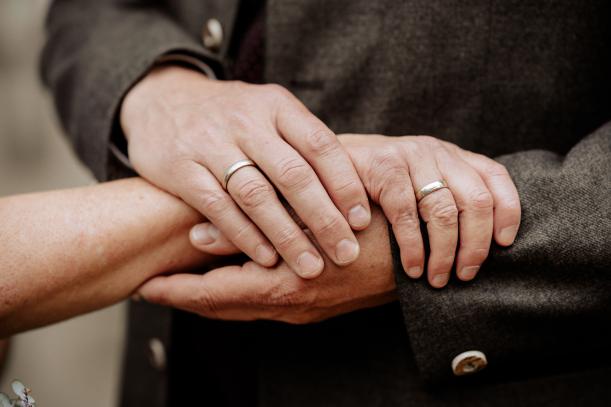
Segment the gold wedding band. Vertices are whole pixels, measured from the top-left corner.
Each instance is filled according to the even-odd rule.
[[[417,193],[416,196],[417,201],[420,202],[423,198],[432,193],[436,191],[444,188],[448,188],[447,182],[444,180],[439,180],[430,183],[421,188]]]
[[[243,168],[248,166],[257,167],[253,161],[249,159],[244,159],[236,162],[228,167],[224,173],[223,185],[223,189],[227,190],[228,182],[233,175],[239,170]]]

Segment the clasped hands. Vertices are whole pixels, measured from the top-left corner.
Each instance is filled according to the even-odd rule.
[[[138,173],[150,182],[180,198],[200,212],[207,221],[193,227],[189,238],[199,250],[221,255],[243,252],[253,260],[212,270],[202,274],[178,274],[154,277],[138,289],[145,300],[191,311],[208,317],[239,320],[270,319],[296,323],[308,323],[362,308],[376,306],[393,300],[395,288],[386,222],[390,223],[400,249],[402,266],[409,277],[420,278],[426,269],[428,282],[437,289],[446,286],[453,268],[462,281],[472,280],[488,254],[492,240],[504,247],[513,243],[521,220],[518,192],[505,168],[491,159],[430,136],[335,135],[287,90],[276,85],[259,85],[211,80],[194,71],[173,66],[155,68],[128,93],[121,108],[121,124],[127,138],[130,159]],[[257,165],[245,167],[235,172],[223,190],[224,171],[237,161],[250,159]],[[444,180],[448,185],[417,201],[416,193],[431,182]],[[430,252],[425,269],[425,248],[420,226],[422,220],[426,225]]]

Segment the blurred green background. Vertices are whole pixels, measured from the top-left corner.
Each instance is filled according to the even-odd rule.
[[[49,1],[45,0],[0,0],[0,196],[76,186],[92,183],[93,179],[86,169],[78,163],[61,134],[49,96],[42,87],[38,72],[38,57],[44,42],[44,20]],[[12,339],[8,362],[0,381],[0,391],[8,393],[11,379],[18,378],[31,388],[39,407],[107,407],[116,405],[124,330],[124,305],[118,305],[108,309],[52,326],[19,335]]]

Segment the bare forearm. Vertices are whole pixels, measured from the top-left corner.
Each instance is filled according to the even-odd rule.
[[[135,288],[154,275],[192,266],[213,258],[192,248],[188,240],[188,228],[202,220],[200,216],[181,201],[161,191],[142,180],[134,178],[90,187],[10,197],[0,200],[0,245],[2,254],[0,258],[0,337],[23,330],[53,322],[112,304],[129,296]]]

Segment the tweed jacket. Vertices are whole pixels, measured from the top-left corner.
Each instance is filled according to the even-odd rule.
[[[392,135],[431,134],[496,159],[507,167],[519,191],[523,213],[521,229],[512,248],[494,247],[476,280],[466,285],[453,280],[445,290],[433,290],[423,281],[411,281],[396,267],[399,302],[305,326],[264,323],[249,324],[250,336],[216,344],[207,351],[232,353],[250,343],[257,366],[242,366],[237,358],[230,359],[234,371],[249,368],[258,406],[544,405],[611,405],[611,23],[611,3],[605,1],[425,0],[269,0],[265,11],[265,80],[285,86],[336,132],[373,133]],[[238,0],[58,0],[52,4],[47,23],[48,41],[42,56],[42,74],[55,99],[58,113],[73,148],[100,181],[128,176],[132,173],[110,152],[111,140],[122,138],[115,118],[123,96],[162,54],[181,53],[206,62],[221,77],[228,77],[240,28],[236,21]],[[168,406],[168,383],[171,379],[172,348],[197,331],[198,318],[191,318],[192,331],[170,334],[177,314],[153,305],[131,304],[122,401],[125,406]],[[473,376],[454,377],[450,363],[455,356],[470,349],[485,353],[489,366]],[[194,405],[206,405],[207,387],[222,374],[212,366],[197,366],[189,373],[197,387]],[[213,18],[223,28],[213,47],[203,46],[202,31]]]

